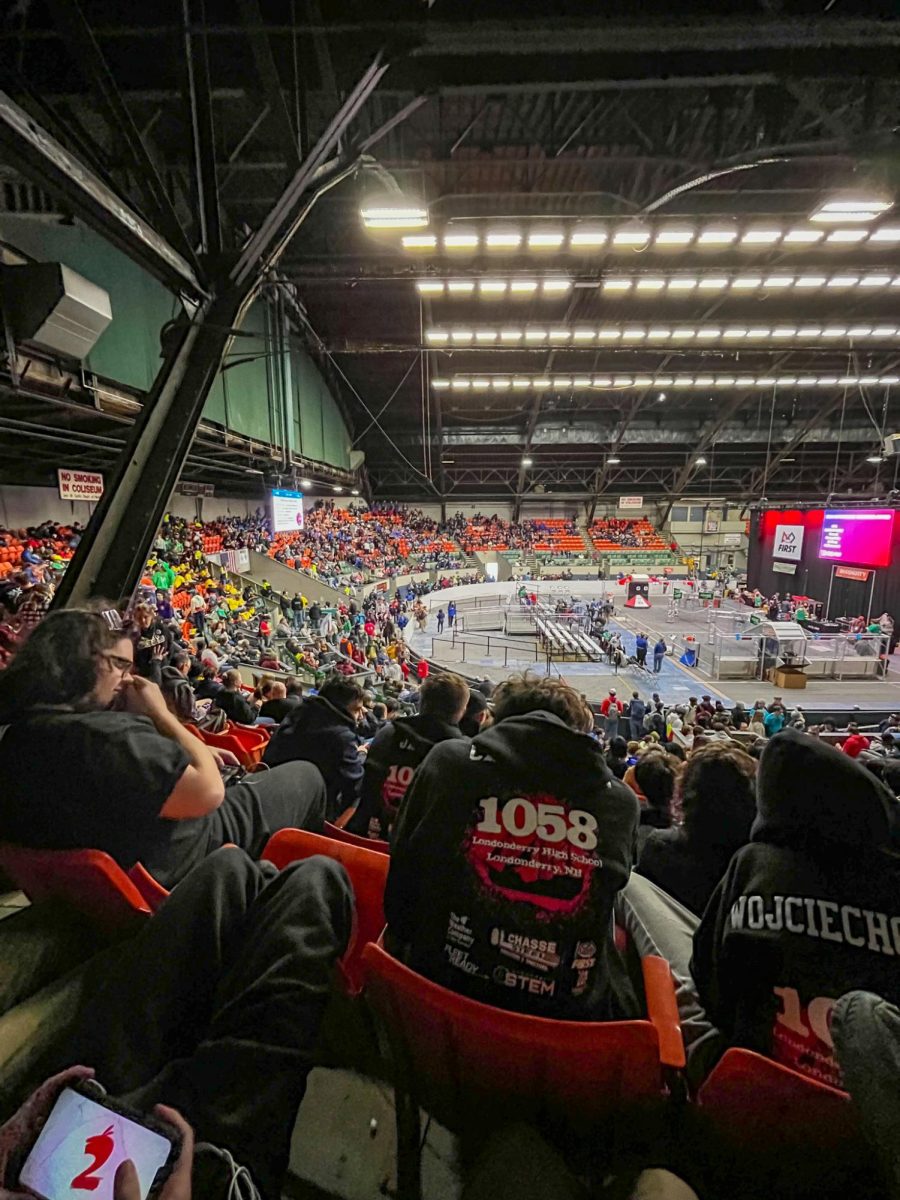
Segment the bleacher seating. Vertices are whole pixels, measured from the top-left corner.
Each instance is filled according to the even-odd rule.
[[[596,551],[601,552],[615,552],[630,549],[642,551],[665,552],[669,550],[669,546],[660,534],[646,518],[628,519],[607,518],[594,521],[589,530],[589,535]]]

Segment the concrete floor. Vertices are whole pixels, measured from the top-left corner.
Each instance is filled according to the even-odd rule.
[[[641,628],[650,635],[651,644],[661,633],[671,648],[687,632],[697,637],[700,649],[700,668],[687,668],[671,656],[666,658],[659,676],[632,666],[618,672],[604,664],[591,663],[553,662],[550,673],[557,674],[593,701],[601,700],[613,686],[620,695],[637,691],[646,701],[657,691],[665,703],[677,703],[705,693],[729,706],[738,701],[748,705],[761,698],[769,702],[778,691],[808,709],[825,708],[840,711],[871,707],[900,712],[900,671],[886,679],[809,680],[806,689],[788,692],[754,680],[713,680],[702,667],[710,652],[705,638],[709,619],[705,610],[682,612],[671,622],[667,621],[667,606],[659,602],[650,609],[637,611],[618,607],[611,626],[622,633],[626,648],[633,651],[634,635]],[[467,645],[465,663],[459,662],[459,651],[450,650],[452,636],[447,629],[439,639],[435,619],[430,617],[424,635],[407,629],[408,642],[414,650],[445,666],[498,681],[517,671],[530,670],[542,674],[546,672],[546,662],[534,659],[532,638],[524,637],[522,659],[514,659],[512,650],[505,657],[502,651],[491,656]],[[739,606],[726,602],[723,611],[742,611]],[[441,643],[447,644],[447,653],[441,654]]]

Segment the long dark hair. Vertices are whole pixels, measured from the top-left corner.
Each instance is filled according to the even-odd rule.
[[[36,627],[9,666],[0,675],[0,726],[27,717],[32,710],[44,706],[66,706],[75,710],[91,708],[90,696],[97,682],[99,656],[113,648],[124,636],[121,630],[113,629],[99,613],[77,610],[66,610],[50,614]]]

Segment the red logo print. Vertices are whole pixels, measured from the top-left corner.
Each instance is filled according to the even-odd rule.
[[[97,1189],[102,1180],[96,1173],[108,1160],[114,1151],[113,1127],[110,1126],[100,1134],[86,1138],[84,1153],[94,1160],[78,1175],[71,1181],[70,1188],[74,1190],[84,1190],[93,1191]]]

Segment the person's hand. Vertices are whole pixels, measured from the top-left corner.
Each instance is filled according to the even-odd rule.
[[[62,1090],[67,1086],[94,1077],[93,1069],[85,1066],[73,1066],[45,1081],[35,1091],[0,1129],[0,1200],[33,1200],[32,1194],[16,1189],[20,1169],[45,1123]]]
[[[155,723],[170,716],[161,690],[156,683],[138,676],[131,676],[124,681],[121,693],[125,710],[134,714],[147,716]]]
[[[163,1121],[178,1130],[182,1138],[181,1152],[173,1170],[163,1187],[157,1200],[191,1200],[191,1181],[194,1153],[194,1132],[177,1110],[158,1104],[154,1109],[154,1114]],[[140,1184],[134,1164],[130,1159],[125,1159],[117,1168],[113,1185],[113,1200],[141,1200]]]
[[[220,769],[224,768],[241,767],[240,761],[234,753],[226,749],[220,749],[212,747],[208,747]]]

